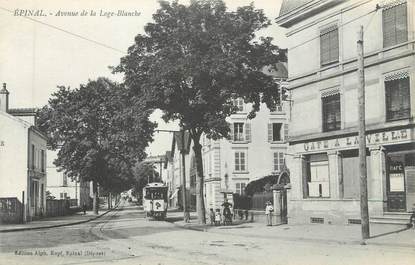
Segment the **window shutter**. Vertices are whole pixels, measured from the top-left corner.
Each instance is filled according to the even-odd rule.
[[[329,57],[330,55],[329,50],[330,46],[329,39],[329,35],[327,34],[323,34],[325,35],[321,35],[320,40],[320,48],[321,64],[324,64],[328,62],[330,58]]]
[[[396,44],[400,43],[405,42],[408,40],[407,27],[407,7],[406,3],[405,3],[395,7],[396,11],[396,38]]]
[[[242,153],[244,157],[243,169],[244,171],[248,171],[248,153],[246,152],[242,152]]]
[[[388,8],[390,9],[383,10],[382,14],[383,20],[383,46],[386,47],[392,46],[394,42],[395,36],[395,30],[394,32],[395,26],[395,13],[393,8]]]
[[[278,165],[278,152],[274,152],[273,155],[273,171],[277,171],[279,170]]]
[[[249,123],[245,123],[245,139],[247,142],[251,142],[251,124]]]
[[[284,154],[285,153],[281,152],[279,154],[279,170],[281,171],[283,168],[285,163],[283,162],[285,162],[284,159]]]
[[[230,123],[230,141],[234,141],[234,123]]]
[[[320,55],[321,65],[323,65],[329,63],[338,61],[339,55],[339,49],[338,30],[337,25],[333,25],[323,30],[320,33]]]
[[[289,133],[288,130],[288,123],[285,123],[284,126],[284,139],[287,143],[288,139],[289,134],[287,133]]]
[[[330,62],[333,62],[338,61],[339,55],[339,46],[338,33],[338,29],[336,29],[330,32]]]
[[[406,41],[408,40],[407,19],[407,6],[406,2],[398,4],[391,5],[384,8],[382,14],[383,38],[383,46],[386,47],[392,46]]]
[[[274,124],[270,123],[268,125],[268,142],[272,142],[273,138],[273,125]]]

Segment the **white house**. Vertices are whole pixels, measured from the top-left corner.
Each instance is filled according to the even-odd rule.
[[[232,198],[228,198],[232,193],[245,194],[245,188],[249,182],[266,176],[279,173],[284,168],[288,134],[288,121],[290,110],[290,105],[289,101],[285,101],[272,112],[267,108],[265,104],[261,105],[260,109],[255,118],[251,120],[246,117],[251,109],[251,105],[244,103],[242,99],[235,99],[234,104],[239,108],[238,112],[227,118],[231,131],[231,139],[211,140],[202,135],[202,147],[203,165],[205,180],[205,200],[206,208],[218,208],[223,203],[225,198],[232,200]],[[273,76],[276,82],[279,82],[282,88],[286,86],[285,80],[287,76],[287,63],[278,63],[275,69],[269,68],[264,69],[266,73]]]
[[[12,218],[6,221],[18,222],[19,221],[29,221],[45,214],[46,206],[46,198],[45,194],[46,190],[46,137],[36,129],[34,119],[30,113],[35,113],[34,109],[9,109],[9,94],[4,83],[0,94],[0,199],[2,202],[2,220],[5,214]],[[20,117],[24,113],[29,113],[25,120]]]
[[[47,165],[46,167],[48,179],[46,190],[50,193],[48,194],[56,199],[70,199],[72,204],[71,206],[78,206],[82,207],[84,204],[88,207],[92,207],[92,193],[91,186],[90,182],[86,182],[81,180],[72,179],[65,175],[63,171],[58,171],[58,169],[53,163],[57,157],[58,151],[47,150]]]

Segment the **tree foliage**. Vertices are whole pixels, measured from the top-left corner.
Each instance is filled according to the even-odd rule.
[[[86,181],[95,181],[108,191],[118,192],[130,188],[133,182],[133,167],[136,162],[145,158],[145,149],[151,140],[155,125],[148,118],[150,112],[134,101],[129,94],[127,89],[105,78],[100,78],[74,89],[59,87],[58,91],[54,93],[50,99],[48,104],[39,111],[39,128],[47,134],[50,147],[54,150],[59,150],[58,157],[54,163],[70,177],[75,178],[79,177]]]
[[[276,45],[272,44],[272,38],[256,38],[255,33],[271,24],[262,11],[252,5],[240,7],[235,11],[228,11],[224,2],[220,0],[210,0],[200,1],[194,0],[187,6],[175,2],[160,1],[160,7],[153,16],[153,22],[146,25],[144,35],[140,34],[135,37],[135,41],[114,71],[124,73],[126,86],[145,102],[148,108],[162,109],[164,121],[179,120],[182,127],[190,132],[194,145],[198,176],[199,194],[198,206],[203,208],[199,216],[204,222],[203,185],[203,171],[199,140],[202,133],[213,139],[229,136],[229,126],[226,121],[227,117],[236,112],[237,108],[232,104],[232,100],[241,97],[244,101],[254,103],[248,118],[253,118],[261,103],[265,103],[270,109],[274,109],[279,100],[278,86],[271,77],[263,73],[263,68],[286,59],[284,55]]]
[[[134,184],[133,189],[134,189],[134,193],[139,195],[141,197],[142,193],[142,189],[150,182],[160,182],[162,181],[159,174],[155,169],[152,163],[141,162],[136,164],[136,165],[133,169],[134,180]]]

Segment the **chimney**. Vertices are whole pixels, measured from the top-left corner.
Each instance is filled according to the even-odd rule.
[[[3,87],[0,91],[0,111],[7,112],[8,112],[9,108],[9,93],[7,89],[6,88],[6,83],[3,83]]]

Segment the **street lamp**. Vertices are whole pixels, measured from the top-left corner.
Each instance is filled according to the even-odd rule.
[[[186,187],[185,158],[185,131],[186,130],[182,129],[180,131],[170,130],[154,130],[157,132],[166,132],[173,133],[173,137],[175,137],[174,134],[180,132],[181,136],[181,151],[180,151],[182,159],[182,201],[183,207],[184,221],[188,223],[190,218],[187,207],[186,192]]]

